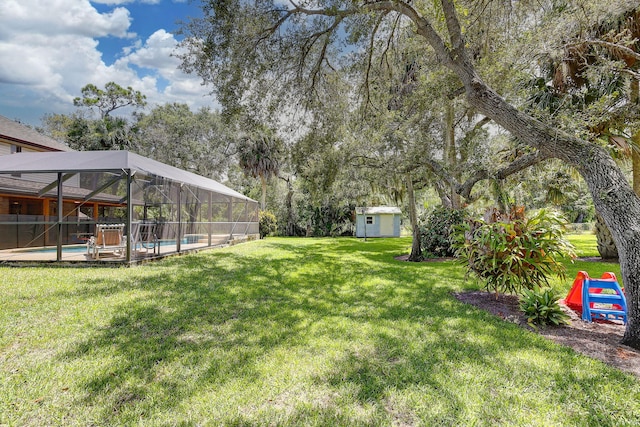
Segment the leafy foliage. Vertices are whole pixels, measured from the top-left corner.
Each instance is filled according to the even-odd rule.
[[[97,108],[102,118],[108,117],[110,113],[117,109],[130,106],[133,107],[144,107],[146,104],[146,96],[139,91],[134,91],[132,87],[123,88],[123,87],[114,82],[110,82],[105,85],[104,91],[93,84],[88,84],[82,88],[82,98],[76,97],[73,102],[75,106],[82,107]]]
[[[280,166],[280,162],[279,158],[281,155],[280,140],[263,133],[252,136],[246,136],[239,139],[237,146],[240,166],[246,175],[255,178],[260,178],[262,187],[261,208],[265,210],[266,204],[266,187],[268,179],[278,175]]]
[[[137,130],[126,118],[110,116],[113,111],[125,107],[140,108],[146,106],[146,96],[130,87],[124,88],[114,82],[110,82],[105,85],[105,89],[100,89],[93,84],[88,84],[82,88],[82,97],[76,97],[73,102],[75,106],[90,109],[96,108],[100,114],[99,119],[92,118],[88,111],[81,111],[69,116],[58,114],[45,116],[43,120],[45,128],[52,136],[65,142],[72,148],[78,150],[114,150],[131,149],[134,144],[135,134]]]
[[[279,164],[277,156],[279,152],[278,141],[265,135],[261,135],[254,138],[245,137],[240,140],[238,144],[238,149],[240,161],[240,165],[247,175],[257,178],[273,176],[277,175],[279,168]]]
[[[192,112],[187,104],[173,103],[156,106],[147,113],[138,113],[135,117],[136,136],[135,149],[137,153],[188,171],[214,179],[220,180],[229,175],[228,170],[233,161],[233,138],[229,129],[223,124],[221,116],[218,112],[205,108]]]
[[[603,7],[604,3],[592,2],[588,7],[596,16],[600,15],[598,23],[583,21],[578,32],[569,22],[578,19],[583,13],[574,13],[580,6],[567,4],[567,9],[550,20],[546,25],[557,25],[555,31],[539,33],[538,37],[552,37],[548,46],[537,58],[539,67],[527,67],[536,73],[522,85],[528,96],[527,105],[531,112],[560,128],[570,129],[591,141],[596,141],[609,147],[614,157],[625,157],[631,155],[630,130],[638,128],[638,104],[634,101],[633,86],[630,81],[640,48],[638,41],[640,30],[636,23],[640,13],[635,5],[625,10],[624,6],[607,19],[593,8]]]
[[[485,289],[497,293],[519,293],[524,289],[533,289],[543,283],[548,284],[547,275],[555,274],[564,279],[565,268],[561,261],[566,256],[574,256],[573,249],[570,243],[564,239],[563,220],[559,215],[551,211],[540,210],[529,219],[525,218],[523,207],[511,209],[510,213],[502,214],[495,210],[489,210],[483,220],[470,220],[456,228],[453,238],[453,244],[460,261],[466,265],[468,273],[472,273],[484,282]]]
[[[529,289],[523,289],[520,299],[520,308],[527,317],[527,321],[531,326],[540,325],[558,325],[568,323],[569,316],[563,311],[558,302],[560,295],[550,287]]]
[[[433,210],[424,221],[420,228],[420,233],[421,245],[424,257],[449,257],[455,255],[455,250],[451,244],[451,239],[452,227],[463,224],[467,217],[467,212],[462,209],[451,209],[441,206]]]
[[[260,210],[259,213],[259,230],[260,238],[263,238],[269,235],[274,235],[277,231],[277,220],[274,214],[268,211],[264,211]]]
[[[135,130],[125,118],[108,116],[98,119],[88,118],[86,114],[79,112],[71,115],[55,114],[45,116],[43,120],[45,131],[53,137],[66,143],[73,149],[80,151],[101,150],[114,150],[131,149],[135,136]]]

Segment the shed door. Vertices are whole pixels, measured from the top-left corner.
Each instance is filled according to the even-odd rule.
[[[380,235],[383,236],[393,236],[394,234],[394,226],[393,215],[381,215],[380,218]]]

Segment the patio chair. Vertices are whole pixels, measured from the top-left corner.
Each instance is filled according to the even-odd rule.
[[[110,253],[116,256],[120,257],[124,256],[124,252],[126,249],[126,241],[123,235],[125,226],[124,224],[96,224],[95,231],[95,235],[91,237],[87,243],[87,254],[91,256],[94,259],[98,259],[101,253]]]
[[[133,225],[133,247],[136,252],[146,252],[153,251],[154,256],[155,255],[159,254],[159,240],[157,234],[157,223],[153,222],[140,222],[140,223]]]

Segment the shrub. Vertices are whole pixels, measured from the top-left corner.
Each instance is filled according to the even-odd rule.
[[[483,220],[470,220],[455,229],[453,245],[459,260],[466,265],[467,274],[472,273],[482,280],[486,289],[497,293],[521,293],[521,289],[533,289],[547,283],[547,275],[555,274],[564,279],[565,268],[561,261],[566,256],[575,257],[571,244],[564,238],[562,218],[556,213],[542,209],[529,219],[525,219],[524,208],[514,208],[507,214],[501,214],[496,210],[489,211]]]
[[[261,239],[269,235],[275,234],[277,231],[277,222],[276,218],[274,214],[268,211],[259,211],[259,231]]]
[[[455,251],[451,244],[451,239],[452,227],[460,225],[464,223],[467,217],[467,212],[462,209],[451,209],[443,207],[438,207],[431,212],[421,226],[420,231],[421,246],[424,257],[450,257],[454,255]]]
[[[567,324],[569,317],[562,309],[558,303],[560,296],[551,288],[537,288],[532,290],[523,289],[520,299],[520,310],[527,316],[527,320],[530,326],[541,325],[554,325]]]

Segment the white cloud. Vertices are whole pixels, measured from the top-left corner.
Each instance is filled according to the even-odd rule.
[[[36,33],[44,35],[63,34],[72,34],[89,37],[102,37],[110,35],[117,37],[127,37],[132,35],[126,32],[131,22],[131,18],[127,9],[119,7],[108,13],[101,14],[86,0],[3,0],[0,4],[0,14],[3,24],[0,28],[0,34],[4,40],[9,36],[19,33]]]
[[[117,61],[117,66],[126,67],[130,64],[153,71],[155,76],[154,81],[157,85],[161,79],[170,83],[160,92],[148,96],[152,103],[177,102],[186,103],[194,108],[204,105],[211,105],[212,100],[209,95],[210,89],[204,87],[200,84],[201,80],[195,76],[186,74],[179,69],[180,60],[172,55],[176,50],[178,42],[173,35],[161,29],[152,34],[140,48],[134,50],[129,54]],[[147,86],[150,81],[146,81]],[[158,90],[157,86],[153,88]]]
[[[135,0],[92,0],[92,2],[97,4],[114,5],[120,5],[134,3],[137,1]],[[147,4],[158,4],[163,0],[140,0],[140,3]]]
[[[45,113],[68,113],[74,110],[72,100],[88,82],[100,87],[110,81],[139,90],[146,95],[150,105],[168,102],[185,102],[193,108],[212,104],[213,98],[208,95],[209,89],[202,87],[198,77],[185,74],[178,69],[179,59],[171,55],[178,43],[174,36],[160,28],[145,40],[138,39],[130,32],[131,16],[125,7],[119,6],[107,13],[99,13],[88,0],[0,0],[0,18],[3,23],[0,27],[0,93],[11,94],[11,100],[6,96],[0,97],[0,114],[11,117],[14,111],[28,111],[37,116],[20,118],[36,125]],[[100,51],[100,41],[105,36],[131,41],[114,63],[107,66]],[[123,0],[100,0],[103,4],[122,5],[131,2]],[[145,1],[151,4],[157,0]]]
[[[172,34],[166,32],[165,30],[161,29],[152,34],[146,41],[146,43],[137,50],[133,51],[127,56],[127,60],[141,67],[161,69],[169,68],[174,69],[179,65],[179,61],[175,58],[171,56],[177,45],[177,41]]]

